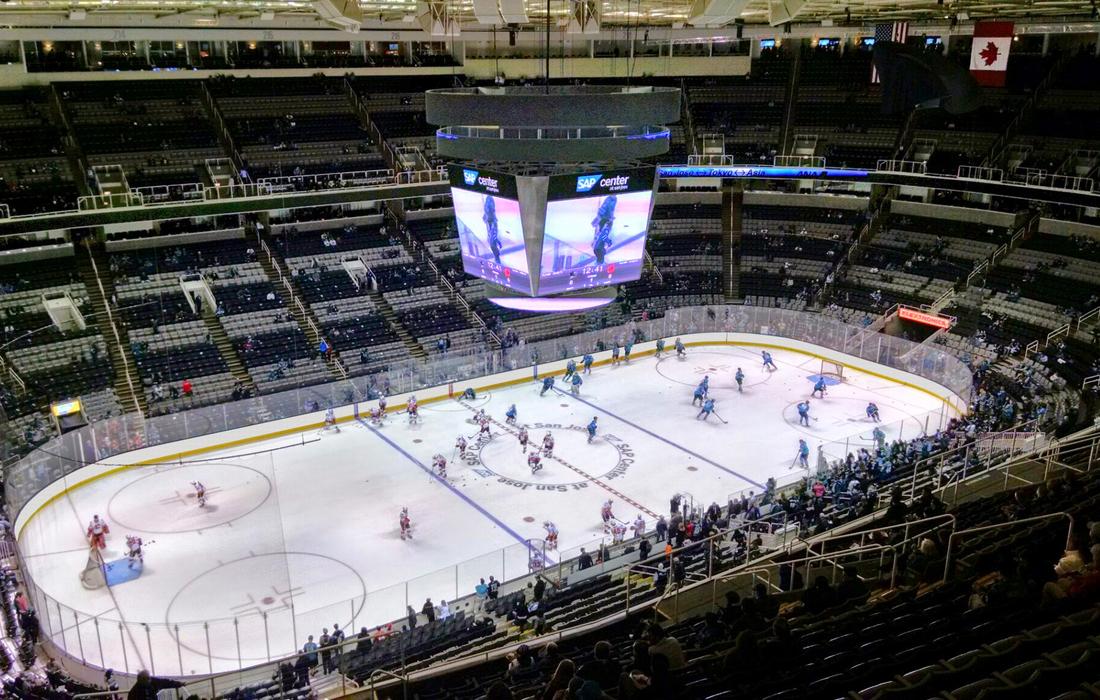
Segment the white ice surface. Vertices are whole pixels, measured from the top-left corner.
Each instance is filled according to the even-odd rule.
[[[380,430],[354,422],[303,446],[297,436],[208,455],[189,464],[127,470],[89,483],[53,502],[29,522],[19,541],[33,579],[50,598],[36,600],[45,631],[72,654],[97,665],[134,669],[152,665],[159,674],[194,674],[233,669],[285,655],[334,622],[352,631],[403,616],[406,601],[418,610],[429,595],[436,602],[469,593],[480,577],[510,578],[527,573],[527,539],[543,537],[542,521],[552,519],[560,528],[561,557],[603,538],[600,504],[611,497],[616,517],[629,523],[642,513],[649,528],[675,492],[689,493],[697,503],[724,502],[731,494],[760,487],[772,475],[782,484],[802,475],[791,468],[800,436],[832,458],[870,442],[872,426],[863,413],[868,400],[878,403],[889,439],[934,429],[951,417],[937,397],[878,377],[846,369],[846,381],[811,403],[811,427],[798,427],[795,404],[809,395],[820,361],[797,353],[773,350],[778,372],[763,371],[757,350],[735,347],[690,348],[686,359],[647,357],[586,375],[579,399],[557,391],[541,397],[536,382],[479,396],[470,409],[456,401],[424,405],[420,425],[410,425],[404,415],[392,415]],[[106,589],[84,590],[78,576],[88,559],[83,529],[98,512],[111,526],[106,561],[122,559],[126,534],[138,534],[148,542],[144,569],[137,579]],[[533,476],[515,438],[503,427],[504,411],[514,402],[535,443],[550,429],[556,438],[555,457]],[[491,441],[473,448],[468,464],[453,458],[454,439],[476,433],[468,418],[481,406],[496,420]],[[701,421],[691,404],[692,388],[707,374],[720,420]],[[427,470],[436,452],[450,460],[447,484],[434,480]],[[402,542],[396,526],[400,507],[410,508],[415,539]],[[189,484],[197,479],[207,485],[209,506],[199,509]],[[589,445],[582,429],[596,415],[600,437]],[[732,376],[739,365],[746,374],[744,393],[737,393]]]

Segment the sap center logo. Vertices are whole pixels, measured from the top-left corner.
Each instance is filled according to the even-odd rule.
[[[464,181],[466,185],[471,186],[476,185],[479,171],[470,169],[463,169],[463,175]]]
[[[577,177],[576,190],[578,192],[587,192],[592,190],[599,182],[602,177],[602,174],[590,174]]]

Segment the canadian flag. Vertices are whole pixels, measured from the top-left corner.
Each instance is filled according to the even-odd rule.
[[[990,87],[1004,87],[1008,60],[1014,33],[1014,23],[1010,21],[980,21],[975,24],[970,65],[970,71],[979,85]]]

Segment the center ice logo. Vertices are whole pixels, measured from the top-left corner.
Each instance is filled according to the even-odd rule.
[[[590,174],[590,175],[577,176],[576,191],[579,192],[587,192],[593,189],[602,177],[602,174]]]
[[[477,170],[467,169],[463,169],[463,176],[465,184],[469,186],[472,186],[476,184],[479,172]]]

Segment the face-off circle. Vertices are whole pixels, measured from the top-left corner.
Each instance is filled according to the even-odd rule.
[[[612,434],[600,435],[590,444],[585,426],[535,423],[527,425],[530,439],[526,455],[522,450],[516,435],[511,432],[496,432],[490,440],[478,443],[468,452],[467,462],[486,477],[496,477],[499,482],[521,489],[560,490],[586,488],[591,478],[606,480],[613,479],[625,473],[635,459],[631,446]],[[555,445],[551,457],[542,456],[541,469],[532,475],[527,456],[541,449],[543,437],[548,430],[552,434]]]
[[[200,462],[181,466],[159,467],[122,487],[111,499],[107,508],[108,522],[122,529],[145,533],[167,533],[186,532],[211,528],[237,520],[263,505],[272,491],[271,481],[261,471],[228,462]],[[206,491],[206,506],[199,506],[192,482],[202,482]]]
[[[673,354],[657,360],[656,370],[662,377],[678,384],[694,388],[708,375],[711,389],[720,388],[731,388],[736,391],[735,374],[739,366],[745,376],[742,386],[748,388],[764,382],[770,377],[770,373],[762,377],[759,371],[760,363],[759,359],[744,355],[739,352],[724,352],[720,350],[692,350],[684,360],[679,360]]]

